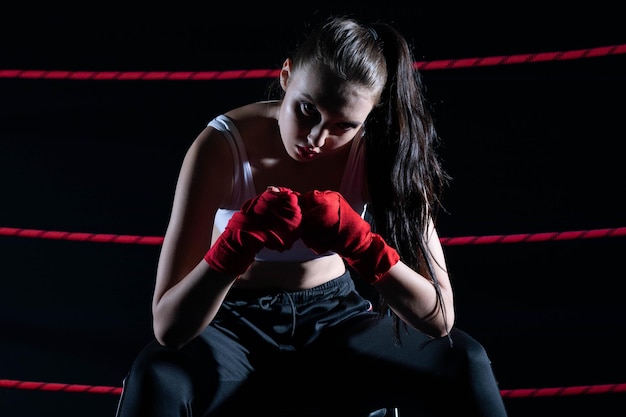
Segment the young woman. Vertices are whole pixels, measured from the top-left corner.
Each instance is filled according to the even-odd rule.
[[[347,18],[331,18],[312,33],[284,63],[279,75],[280,99],[253,103],[224,113],[211,121],[188,150],[178,180],[171,217],[160,255],[153,301],[153,325],[156,338],[139,355],[125,380],[117,417],[274,415],[278,416],[368,416],[372,411],[397,408],[401,416],[506,416],[506,411],[486,353],[479,343],[455,327],[453,293],[435,223],[446,176],[436,155],[437,137],[408,43],[392,26],[380,23],[369,26]],[[356,284],[366,285],[378,299],[367,300]]]

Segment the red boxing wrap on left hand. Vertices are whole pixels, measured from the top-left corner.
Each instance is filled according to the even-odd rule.
[[[235,228],[244,231],[257,238],[266,247],[273,250],[283,251],[290,248],[299,237],[299,229],[302,216],[298,198],[300,194],[284,187],[277,187],[278,191],[267,190],[243,204],[240,211],[241,215],[232,217],[227,227]]]
[[[300,196],[300,204],[302,211],[302,239],[308,247],[317,253],[323,253],[330,250],[337,253],[364,279],[370,283],[376,282],[396,264],[400,259],[396,250],[389,246],[381,236],[372,232],[369,223],[362,218],[347,202],[340,193],[332,191],[319,191],[315,190]]]
[[[244,273],[253,261],[256,253],[264,247],[275,250],[282,251],[290,248],[299,237],[300,230],[301,212],[298,202],[298,194],[286,188],[279,188],[278,191],[267,190],[256,197],[245,202],[241,209],[233,215],[222,233],[204,257],[211,268],[224,274],[236,276]]]

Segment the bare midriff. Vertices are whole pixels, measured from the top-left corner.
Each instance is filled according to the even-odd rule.
[[[327,282],[342,275],[345,271],[345,265],[342,259],[337,255],[330,255],[303,262],[279,262],[259,261],[253,262],[247,271],[239,277],[234,286],[240,288],[276,288],[289,291],[294,291],[312,288]]]

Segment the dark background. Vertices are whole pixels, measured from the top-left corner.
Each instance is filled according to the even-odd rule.
[[[306,27],[333,12],[392,22],[414,43],[416,60],[425,61],[575,50],[626,43],[626,33],[618,11],[596,2],[576,8],[551,7],[549,3],[508,3],[487,7],[478,4],[381,2],[234,4],[126,2],[114,1],[103,3],[31,3],[5,5],[0,13],[0,69],[124,71],[195,71],[278,68]],[[438,220],[441,237],[501,235],[626,227],[623,177],[624,101],[626,90],[626,55],[574,60],[422,72],[443,142],[441,157],[453,179],[443,201],[449,211]],[[269,79],[217,81],[93,81],[0,79],[0,227],[148,236],[164,235],[179,165],[189,144],[213,116],[239,105],[264,98]],[[502,390],[626,383],[622,266],[625,237],[547,242],[450,246],[446,248],[457,296],[458,326],[475,335],[488,349]],[[0,379],[119,387],[135,354],[151,337],[150,302],[159,245],[84,242],[0,236]],[[0,389],[0,417],[114,416],[117,395]],[[511,416],[623,416],[624,393],[565,397],[505,399]]]

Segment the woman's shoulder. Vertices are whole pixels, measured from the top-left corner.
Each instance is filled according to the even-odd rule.
[[[248,104],[230,110],[215,117],[209,122],[209,126],[215,129],[206,131],[208,137],[214,137],[215,134],[221,135],[228,131],[227,136],[232,137],[238,142],[247,143],[250,136],[255,137],[264,136],[271,132],[275,131],[278,121],[278,115],[280,104],[278,101],[262,101]]]
[[[253,157],[256,153],[266,154],[266,147],[268,143],[274,144],[279,142],[271,140],[279,135],[278,122],[278,115],[280,108],[280,102],[276,101],[265,101],[248,104],[230,111],[224,114],[234,125],[245,147],[249,157]]]
[[[277,121],[280,104],[280,101],[260,101],[240,106],[223,114],[232,120],[237,124],[258,123],[264,121]]]

